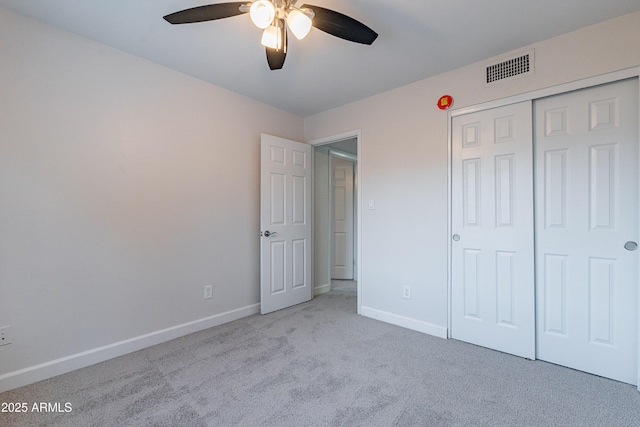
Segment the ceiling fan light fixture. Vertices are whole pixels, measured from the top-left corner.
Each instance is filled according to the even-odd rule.
[[[276,15],[276,10],[272,2],[265,0],[259,0],[252,3],[249,12],[251,18],[253,22],[258,28],[265,29],[272,23]]]
[[[312,18],[308,14],[303,11],[299,9],[293,9],[288,12],[287,19],[287,24],[297,39],[302,40],[309,32],[311,28],[312,24]]]
[[[297,0],[245,0],[241,2],[229,2],[217,3],[189,8],[164,16],[163,19],[171,24],[184,24],[218,20],[248,13],[255,25],[263,30],[261,42],[266,48],[267,62],[271,70],[278,70],[282,68],[287,54],[289,34],[290,29],[298,39],[304,38],[310,30],[311,26],[331,35],[352,42],[370,45],[377,38],[378,34],[367,26],[346,15],[323,7],[307,5],[296,7]]]
[[[261,40],[261,44],[266,47],[278,50],[282,48],[282,32],[280,28],[274,25],[272,25],[266,28],[265,27]]]

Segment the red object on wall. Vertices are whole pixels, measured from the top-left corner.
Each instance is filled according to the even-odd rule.
[[[445,110],[449,108],[450,108],[453,103],[453,98],[449,95],[443,95],[438,101],[438,106],[441,110]]]

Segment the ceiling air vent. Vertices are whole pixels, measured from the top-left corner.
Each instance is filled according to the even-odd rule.
[[[520,56],[506,60],[486,67],[486,83],[489,84],[512,77],[530,74],[533,72],[533,52],[529,52]]]

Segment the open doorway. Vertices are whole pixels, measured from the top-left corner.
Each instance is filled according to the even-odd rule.
[[[357,165],[358,143],[357,136],[314,146],[314,281],[315,285],[314,294],[318,295],[328,292],[337,281],[352,282],[357,281],[358,270],[357,243]]]

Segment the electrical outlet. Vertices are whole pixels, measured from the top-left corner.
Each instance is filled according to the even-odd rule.
[[[204,299],[211,299],[212,297],[213,290],[212,289],[212,285],[206,285],[208,286],[204,286]]]
[[[11,344],[12,341],[10,332],[10,326],[3,326],[5,327],[0,327],[0,346],[4,345]]]
[[[411,292],[410,286],[403,286],[403,295],[402,293],[403,298],[408,299],[412,298],[411,297]]]

